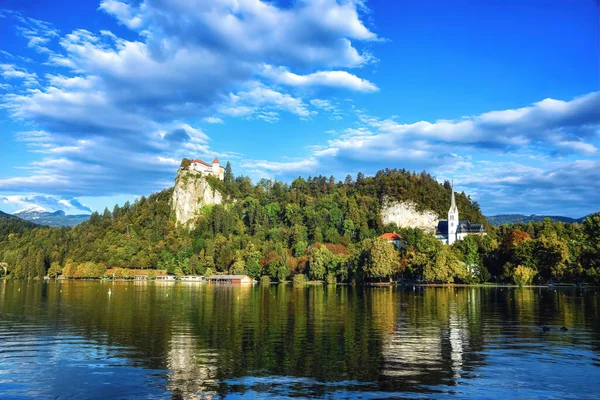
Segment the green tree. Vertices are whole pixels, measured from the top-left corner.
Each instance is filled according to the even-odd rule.
[[[536,272],[533,268],[526,267],[519,264],[513,271],[512,276],[514,283],[520,286],[527,285],[532,283],[534,278],[535,278]]]
[[[191,165],[191,161],[187,158],[183,158],[180,165],[180,168],[185,169],[189,169],[189,168]]]
[[[224,181],[227,183],[233,182],[234,178],[231,165],[229,161],[226,164],[225,172],[224,177]]]
[[[58,262],[53,262],[51,265],[51,266],[48,271],[48,276],[52,278],[57,278],[59,274],[60,276],[62,273],[63,269]]]
[[[239,259],[234,262],[234,263],[232,267],[232,274],[237,275],[245,275],[247,274],[246,267],[246,263],[243,259]]]
[[[399,255],[394,245],[383,239],[375,239],[370,242],[367,248],[368,254],[365,267],[365,273],[368,278],[380,279],[387,278],[391,278],[395,270],[399,269],[400,262]]]
[[[260,264],[257,258],[252,257],[247,260],[246,265],[247,274],[251,277],[255,279],[257,279],[261,274],[261,269]]]
[[[535,241],[535,257],[540,275],[544,280],[559,279],[563,277],[566,271],[569,259],[569,250],[566,242],[558,237],[556,233],[553,232],[548,235],[542,236]]]

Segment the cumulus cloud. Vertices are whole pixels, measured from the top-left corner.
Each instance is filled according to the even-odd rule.
[[[366,9],[361,1],[305,0],[284,6],[269,1],[206,0],[145,0],[138,2],[102,0],[98,11],[113,17],[130,31],[126,38],[105,29],[93,32],[84,26],[63,34],[49,23],[30,18],[17,12],[3,11],[4,21],[13,25],[16,32],[38,55],[36,74],[17,64],[22,60],[5,51],[0,69],[0,83],[5,92],[0,95],[0,105],[14,121],[28,126],[13,134],[16,140],[24,142],[29,150],[43,157],[18,169],[15,176],[0,179],[0,190],[7,192],[43,191],[48,194],[64,196],[134,194],[156,190],[172,183],[174,160],[184,157],[239,156],[221,149],[215,150],[207,135],[189,121],[223,123],[225,118],[246,118],[275,123],[285,114],[309,120],[321,109],[302,97],[307,94],[299,89],[307,87],[323,97],[328,89],[341,88],[361,92],[376,91],[376,85],[344,70],[364,66],[374,60],[361,46],[380,39],[362,21],[361,14]],[[280,77],[267,77],[263,72],[265,64],[280,72]]]
[[[299,75],[291,72],[284,68],[274,68],[270,66],[265,66],[262,74],[267,77],[281,84],[292,86],[303,87],[320,86],[336,88],[342,88],[352,90],[359,92],[374,92],[380,90],[377,86],[367,80],[358,77],[345,71],[320,71],[305,75]]]
[[[314,114],[307,107],[302,99],[294,97],[289,94],[283,93],[261,85],[257,86],[247,91],[240,92],[236,94],[231,93],[229,96],[229,101],[218,109],[220,113],[232,116],[240,116],[251,117],[258,113],[258,117],[266,115],[277,116],[277,113],[269,110],[282,110],[296,115],[302,118],[307,118]]]
[[[305,65],[321,64],[330,66],[353,67],[369,62],[369,56],[359,53],[351,41],[377,41],[377,35],[369,30],[360,19],[359,6],[363,1],[309,0],[293,3],[288,7],[278,7],[275,3],[258,0],[239,1],[231,0],[194,1],[190,0],[169,1],[165,0],[145,0],[137,7],[115,0],[103,0],[100,8],[116,17],[123,24],[148,36],[148,45],[158,52],[170,51],[164,46],[165,40],[180,42],[187,47],[200,47],[225,52],[244,60],[259,60],[280,65],[298,64]]]
[[[357,172],[373,173],[382,168],[404,168],[416,171],[428,170],[440,179],[453,179],[485,206],[483,211],[536,213],[549,212],[579,216],[597,210],[600,199],[600,177],[598,173],[597,148],[600,137],[600,92],[594,92],[568,101],[547,99],[519,109],[495,111],[454,121],[403,123],[391,118],[383,119],[372,116],[364,110],[357,110],[357,120],[352,127],[328,132],[331,137],[326,143],[309,147],[306,160],[271,163],[246,161],[247,165],[262,171],[263,175],[273,174],[281,178],[290,179],[301,174],[333,174],[338,177]],[[330,102],[316,99],[310,103],[321,109],[335,110]],[[511,157],[519,162],[506,162]],[[558,199],[555,204],[548,199]]]
[[[600,163],[596,160],[582,160],[555,162],[534,166],[513,162],[494,162],[482,160],[474,164],[474,168],[468,171],[458,171],[454,176],[466,192],[473,194],[483,206],[483,211],[497,214],[518,212],[528,214],[566,215],[573,217],[581,217],[593,212],[597,212],[600,201]]]

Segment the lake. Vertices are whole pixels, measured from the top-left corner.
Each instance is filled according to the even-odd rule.
[[[600,391],[600,297],[596,290],[530,288],[436,287],[417,288],[381,287],[311,286],[304,288],[278,285],[242,287],[184,283],[69,281],[46,282],[0,281],[0,398],[98,398],[214,399],[219,398],[322,398],[345,399],[474,397],[479,398],[597,398]]]

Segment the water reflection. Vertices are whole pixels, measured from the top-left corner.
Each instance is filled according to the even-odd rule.
[[[0,282],[0,392],[13,397],[131,397],[216,398],[232,396],[273,397],[409,397],[446,395],[488,397],[546,396],[592,398],[598,390],[600,320],[596,291],[498,288],[358,288],[333,286],[298,288],[278,286],[217,286],[172,283],[76,282]],[[570,329],[565,333],[557,329],[563,325]]]

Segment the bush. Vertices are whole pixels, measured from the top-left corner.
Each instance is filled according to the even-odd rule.
[[[537,272],[531,268],[526,267],[519,265],[513,270],[513,279],[516,284],[520,286],[531,284]]]
[[[204,277],[208,278],[214,275],[215,274],[212,268],[211,269],[210,267],[205,270]]]
[[[155,280],[157,276],[157,273],[154,271],[149,271],[147,275],[147,279],[151,280]]]
[[[298,274],[293,276],[293,285],[296,286],[301,286],[306,284],[306,276],[303,274]]]
[[[265,275],[261,277],[261,284],[266,285],[270,285],[271,281],[270,282],[270,277],[266,275]]]
[[[335,284],[337,283],[337,279],[335,273],[331,272],[329,272],[326,277],[326,280],[327,284]]]
[[[59,263],[55,262],[54,261],[51,265],[50,269],[48,271],[48,276],[52,278],[56,278],[59,276],[58,275],[62,274],[62,270],[63,270]]]

